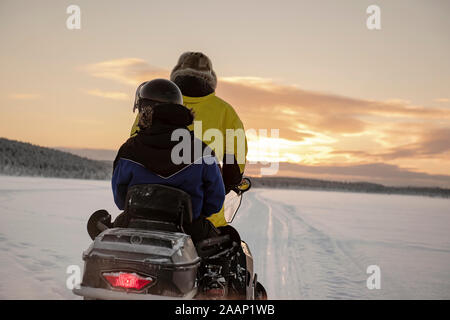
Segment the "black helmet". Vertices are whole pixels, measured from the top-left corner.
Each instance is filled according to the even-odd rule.
[[[175,83],[169,80],[163,79],[155,79],[143,83],[137,88],[134,105],[133,112],[141,107],[144,102],[148,105],[154,105],[164,103],[183,104],[183,99],[181,91]]]

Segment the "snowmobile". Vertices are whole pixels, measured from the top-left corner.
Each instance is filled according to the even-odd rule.
[[[253,270],[253,257],[247,244],[243,240],[238,243],[228,234],[206,239],[194,244],[190,236],[184,232],[183,226],[192,222],[192,211],[190,195],[181,190],[165,185],[136,185],[129,188],[127,193],[125,210],[129,219],[126,228],[113,227],[109,213],[105,210],[99,210],[92,214],[88,222],[88,232],[94,241],[82,255],[85,264],[82,282],[79,287],[72,289],[74,293],[87,299],[217,299],[231,299],[266,300],[267,296],[265,289],[257,279],[257,275]],[[251,181],[245,177],[242,183],[227,194],[224,205],[226,222],[232,222],[240,206],[243,194],[251,188]]]

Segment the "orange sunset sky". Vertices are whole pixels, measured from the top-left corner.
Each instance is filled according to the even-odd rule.
[[[201,51],[210,56],[219,79],[217,94],[234,106],[247,129],[281,129],[279,138],[266,140],[259,144],[257,136],[249,136],[249,160],[278,160],[282,162],[280,175],[285,175],[373,181],[388,184],[450,186],[450,1],[385,0],[309,1],[50,1],[1,0],[0,5],[0,68],[0,136],[50,147],[117,149],[127,138],[135,115],[131,112],[135,89],[142,81],[167,76],[183,51]],[[375,3],[381,7],[381,30],[368,30],[366,7]],[[68,30],[66,7],[76,3],[81,9],[81,30]],[[274,145],[278,146],[278,155],[271,152]]]

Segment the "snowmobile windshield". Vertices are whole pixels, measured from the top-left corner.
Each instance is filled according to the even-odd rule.
[[[242,198],[242,194],[238,194],[233,190],[226,195],[224,203],[224,216],[227,223],[231,223],[233,220],[241,204]]]

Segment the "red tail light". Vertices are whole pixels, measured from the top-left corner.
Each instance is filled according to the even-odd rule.
[[[135,273],[115,272],[117,273],[103,273],[104,278],[114,287],[119,287],[127,289],[131,289],[140,290],[151,283],[153,279],[149,277],[143,277]]]
[[[225,295],[225,289],[223,288],[211,288],[213,289],[208,289],[206,292],[208,297],[224,297]]]

